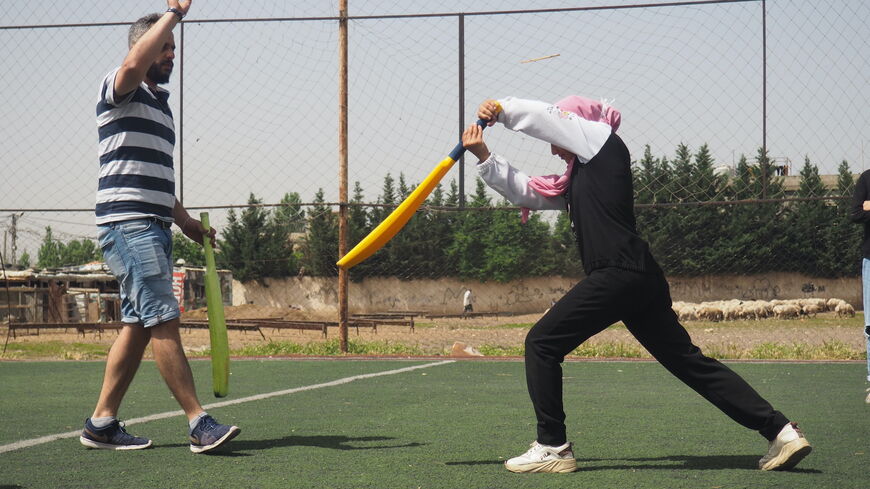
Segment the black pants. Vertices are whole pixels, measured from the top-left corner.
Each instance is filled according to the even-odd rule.
[[[542,444],[556,446],[566,443],[565,415],[563,410],[561,365],[565,356],[589,338],[621,319],[637,340],[669,371],[741,425],[759,432],[769,440],[773,440],[789,419],[776,410],[736,373],[718,361],[704,356],[694,344],[672,309],[669,286],[661,274],[645,274],[614,268],[603,268],[595,271],[573,288],[546,313],[528,333],[525,343],[525,360],[527,384],[537,417],[537,441]]]

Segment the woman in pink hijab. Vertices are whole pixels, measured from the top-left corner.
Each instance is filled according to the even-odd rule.
[[[572,95],[554,104],[510,97],[484,101],[479,107],[477,117],[550,143],[552,153],[566,163],[565,173],[531,178],[515,168],[502,156],[488,150],[480,126],[472,125],[463,132],[463,145],[479,159],[477,167],[482,180],[515,205],[530,209],[560,209],[568,212],[586,276],[546,313],[530,330],[525,341],[526,382],[537,419],[537,436],[528,452],[505,461],[506,469],[516,472],[571,472],[577,467],[571,442],[567,440],[562,394],[562,368],[564,357],[592,336],[621,320],[632,334],[666,369],[741,425],[758,432],[768,440],[768,451],[757,463],[761,470],[792,469],[812,448],[796,425],[774,408],[735,372],[716,360],[703,355],[673,312],[669,288],[663,273],[636,229],[630,153],[617,133],[622,115],[607,104]]]
[[[609,126],[612,132],[616,132],[621,121],[621,114],[603,101],[596,101],[580,96],[572,95],[561,100],[554,105],[561,110],[576,114],[586,120],[602,122]],[[564,174],[560,174],[532,177],[529,182],[529,187],[544,196],[553,197],[563,194],[566,190],[573,167],[573,159],[570,160]],[[530,208],[522,207],[522,222],[526,223]],[[553,154],[557,154],[555,148]]]

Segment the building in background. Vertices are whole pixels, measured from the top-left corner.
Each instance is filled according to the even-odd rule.
[[[0,271],[0,321],[22,323],[107,323],[120,321],[120,299],[118,282],[103,262],[95,262],[80,266],[43,270],[23,269],[13,270],[7,265],[5,272]],[[181,266],[173,269],[173,289],[182,311],[205,307],[204,268]],[[228,270],[218,270],[224,305],[232,305],[232,272]]]

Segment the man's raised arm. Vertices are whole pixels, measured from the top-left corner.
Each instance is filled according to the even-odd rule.
[[[174,49],[174,44],[169,46],[171,32],[175,26],[188,11],[192,0],[181,1],[175,0],[167,0],[168,9],[157,22],[137,40],[131,40],[132,44],[115,79],[114,87],[115,99],[119,100],[136,89],[145,78],[148,70],[164,49]]]

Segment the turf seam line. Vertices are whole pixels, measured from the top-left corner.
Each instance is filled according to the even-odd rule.
[[[341,385],[360,380],[408,372],[426,368],[454,363],[454,359],[435,362],[392,370],[356,375],[318,384],[315,384],[241,398],[208,404],[203,406],[204,410],[234,405],[323,388]],[[44,436],[12,443],[0,446],[0,453],[3,453],[38,445],[58,440],[81,436],[81,430],[69,432]],[[183,410],[175,410],[141,417],[124,420],[126,426],[185,415]]]

